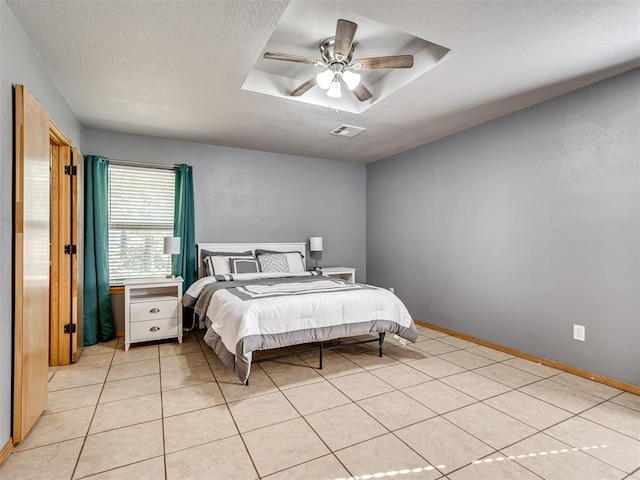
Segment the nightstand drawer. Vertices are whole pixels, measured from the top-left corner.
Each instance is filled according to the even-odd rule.
[[[163,319],[175,317],[177,316],[178,303],[177,299],[173,300],[149,301],[130,304],[130,318],[131,322],[138,322],[155,319]]]
[[[176,316],[172,318],[167,318],[137,322],[131,324],[130,334],[131,336],[130,341],[135,342],[165,338],[173,336],[178,336],[178,320]]]

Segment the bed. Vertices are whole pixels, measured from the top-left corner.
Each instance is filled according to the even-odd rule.
[[[204,339],[225,365],[235,372],[240,381],[248,385],[251,366],[254,352],[304,344],[314,344],[313,350],[319,353],[319,368],[322,368],[322,350],[329,348],[345,347],[345,343],[330,346],[324,343],[334,340],[357,337],[368,334],[378,335],[346,344],[376,342],[381,357],[385,333],[391,333],[414,343],[417,338],[417,330],[404,304],[391,292],[377,287],[324,276],[319,271],[306,271],[306,243],[202,243],[197,245],[198,279],[183,295],[183,304],[193,309],[198,318],[199,326],[207,329]]]

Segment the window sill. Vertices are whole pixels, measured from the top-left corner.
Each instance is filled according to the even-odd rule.
[[[110,293],[111,295],[118,294],[124,294],[124,285],[116,284],[118,285],[113,284],[115,285],[110,285]]]

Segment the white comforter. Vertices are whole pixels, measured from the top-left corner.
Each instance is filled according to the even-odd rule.
[[[241,282],[225,281],[206,288],[217,280],[211,277],[203,278],[190,287],[185,294],[189,299],[186,305],[198,304],[196,310],[209,327],[204,339],[214,350],[225,364],[235,371],[239,379],[244,382],[248,379],[253,351],[372,333],[391,332],[414,343],[417,333],[411,317],[403,303],[390,291],[368,285],[362,285],[328,277],[318,277],[314,280],[292,278],[278,282],[277,277],[274,281],[260,282],[273,274],[245,274],[232,276]],[[295,274],[300,277],[312,276],[309,272]],[[282,276],[293,277],[290,273]]]
[[[211,300],[206,315],[214,332],[220,336],[227,350],[235,352],[237,343],[243,338],[251,335],[272,334],[332,326],[342,324],[366,322],[374,320],[391,320],[408,329],[412,323],[412,318],[403,303],[392,293],[384,289],[373,287],[333,291],[327,291],[345,283],[328,278],[325,280],[309,284],[299,283],[287,283],[285,289],[307,289],[315,292],[302,295],[287,295],[263,298],[258,301],[243,301],[235,295],[224,290],[217,291]],[[269,289],[262,285],[257,285],[250,289],[256,292],[263,292]]]

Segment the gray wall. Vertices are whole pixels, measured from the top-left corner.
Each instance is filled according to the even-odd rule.
[[[639,193],[638,70],[366,167],[348,163],[250,151],[92,130],[83,131],[4,0],[0,3],[0,447],[11,435],[12,293],[12,84],[23,83],[43,104],[63,130],[86,153],[137,161],[168,164],[185,162],[194,166],[196,198],[196,241],[305,241],[311,236],[324,236],[324,265],[356,266],[358,280],[394,287],[416,318],[633,383],[640,384],[639,247]],[[571,340],[571,323],[586,325],[586,343]]]
[[[365,281],[366,166],[358,164],[245,150],[150,137],[86,129],[83,138],[84,152],[116,159],[163,164],[186,163],[194,167],[196,242],[307,242],[310,236],[322,236],[324,249],[321,265],[355,266],[358,280]]]
[[[0,0],[0,187],[0,449],[11,435],[12,347],[13,343],[12,320],[12,272],[13,258],[12,253],[13,207],[12,185],[13,165],[13,85],[17,83],[22,84],[41,102],[62,129],[73,141],[76,146],[80,146],[81,128],[68,106],[44,67],[28,38],[4,0]]]
[[[367,171],[367,262],[369,283],[394,287],[416,318],[512,348],[640,385],[639,238],[640,70],[633,71],[368,166]],[[586,326],[586,343],[572,340],[573,323]]]

